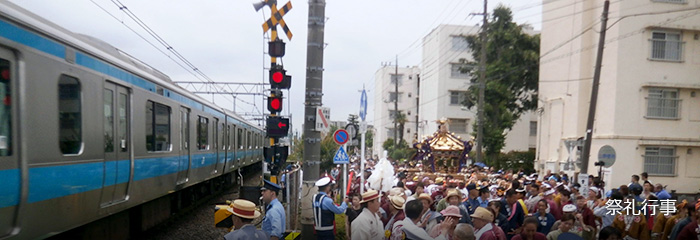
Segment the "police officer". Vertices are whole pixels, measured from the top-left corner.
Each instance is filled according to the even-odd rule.
[[[313,204],[314,222],[317,239],[322,240],[328,239],[331,240],[335,238],[334,233],[334,225],[335,214],[339,214],[344,213],[347,207],[347,203],[343,202],[340,206],[336,206],[328,193],[331,188],[331,179],[327,177],[323,177],[314,184],[318,187],[319,193],[313,196]]]
[[[267,205],[265,216],[262,222],[262,229],[265,233],[269,235],[271,240],[283,239],[282,238],[285,232],[285,213],[284,208],[278,199],[277,195],[280,189],[281,189],[279,185],[273,183],[267,180],[264,180],[264,185],[261,189],[264,203]]]
[[[238,199],[233,202],[228,210],[234,215],[231,215],[235,230],[229,233],[224,236],[225,240],[246,240],[253,239],[258,240],[269,239],[269,236],[263,230],[258,230],[251,222],[262,214],[256,210],[256,206],[253,202],[246,200]]]

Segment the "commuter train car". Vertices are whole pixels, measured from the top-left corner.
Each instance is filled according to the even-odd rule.
[[[168,198],[217,179],[230,180],[239,174],[238,169],[262,162],[263,129],[177,86],[167,76],[119,50],[95,38],[73,33],[6,1],[0,1],[0,141],[0,238],[29,239],[44,238],[116,215],[124,215],[106,225],[121,221],[146,227],[157,219],[170,216],[167,208],[175,198]],[[124,229],[107,230],[118,234]]]

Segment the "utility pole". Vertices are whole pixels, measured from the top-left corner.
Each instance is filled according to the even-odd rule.
[[[395,82],[395,86],[394,113],[394,148],[395,150],[397,146],[399,141],[398,136],[399,138],[398,131],[398,101],[399,97],[398,88],[399,77],[398,72],[398,55],[396,55],[395,66],[395,73],[394,78]]]
[[[305,108],[303,140],[304,147],[303,160],[303,178],[302,199],[302,213],[301,217],[302,231],[301,233],[302,239],[315,239],[314,230],[314,218],[312,208],[312,196],[319,191],[314,184],[319,179],[320,153],[320,132],[316,128],[316,116],[318,107],[322,107],[322,88],[323,66],[324,40],[325,10],[325,0],[309,0],[309,7],[308,20],[307,53],[306,84],[305,93]]]
[[[601,27],[597,53],[596,62],[593,79],[591,96],[588,116],[583,151],[581,159],[581,173],[587,173],[588,166],[590,155],[590,151],[592,138],[592,134],[595,117],[599,85],[601,72],[602,62],[605,40],[608,16],[609,0],[604,1],[604,7],[601,19]]]
[[[486,75],[486,65],[487,37],[487,29],[488,19],[487,4],[487,0],[484,0],[483,20],[481,36],[481,52],[479,68],[480,70],[479,86],[478,107],[477,134],[477,147],[476,152],[477,162],[482,162],[484,161],[482,153],[483,140],[484,106],[484,102]]]
[[[604,7],[601,19],[601,27],[594,73],[590,103],[586,129],[586,134],[584,140],[584,145],[581,157],[581,173],[587,173],[591,147],[593,127],[594,123],[597,104],[597,99],[599,87],[602,64],[607,24],[609,4],[609,0],[605,0]]]

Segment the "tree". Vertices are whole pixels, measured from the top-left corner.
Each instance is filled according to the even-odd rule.
[[[539,34],[532,36],[523,32],[523,27],[516,24],[513,20],[511,9],[500,4],[493,12],[486,30],[487,34],[487,44],[486,78],[483,128],[484,132],[483,141],[487,158],[494,159],[505,145],[505,136],[522,114],[537,107],[538,76],[539,62]],[[471,67],[472,78],[467,97],[463,104],[471,109],[477,105],[479,82],[478,68],[473,67],[478,65],[481,54],[481,41],[479,35],[469,35],[466,39],[475,61],[466,63]],[[476,130],[476,121],[474,126]]]
[[[398,111],[395,117],[395,121],[397,122],[398,126],[398,138],[399,140],[403,140],[404,138],[404,128],[407,121],[406,115],[401,112],[403,111]]]

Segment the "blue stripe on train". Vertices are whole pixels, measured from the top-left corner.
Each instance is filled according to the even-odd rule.
[[[75,194],[98,189],[104,187],[128,182],[130,165],[128,160],[89,163],[44,167],[29,168],[29,193],[28,202],[31,203]],[[137,159],[134,163],[134,181],[138,181],[170,174],[184,170],[188,163],[187,155],[170,157]],[[14,168],[9,170],[0,170],[0,182],[4,187],[0,188],[0,208],[17,205],[19,200],[20,191],[19,186],[19,170]],[[216,154],[212,153],[193,155],[191,169],[195,169],[212,165],[216,163]],[[253,151],[247,151],[237,154],[244,156],[250,155]]]
[[[0,183],[3,187],[0,187],[0,208],[16,205],[18,204],[20,192],[20,176],[19,169],[10,169],[8,170],[0,170]]]
[[[65,58],[65,47],[61,44],[38,35],[9,23],[4,21],[0,21],[0,36],[36,49],[41,51],[55,56],[61,58]]]

